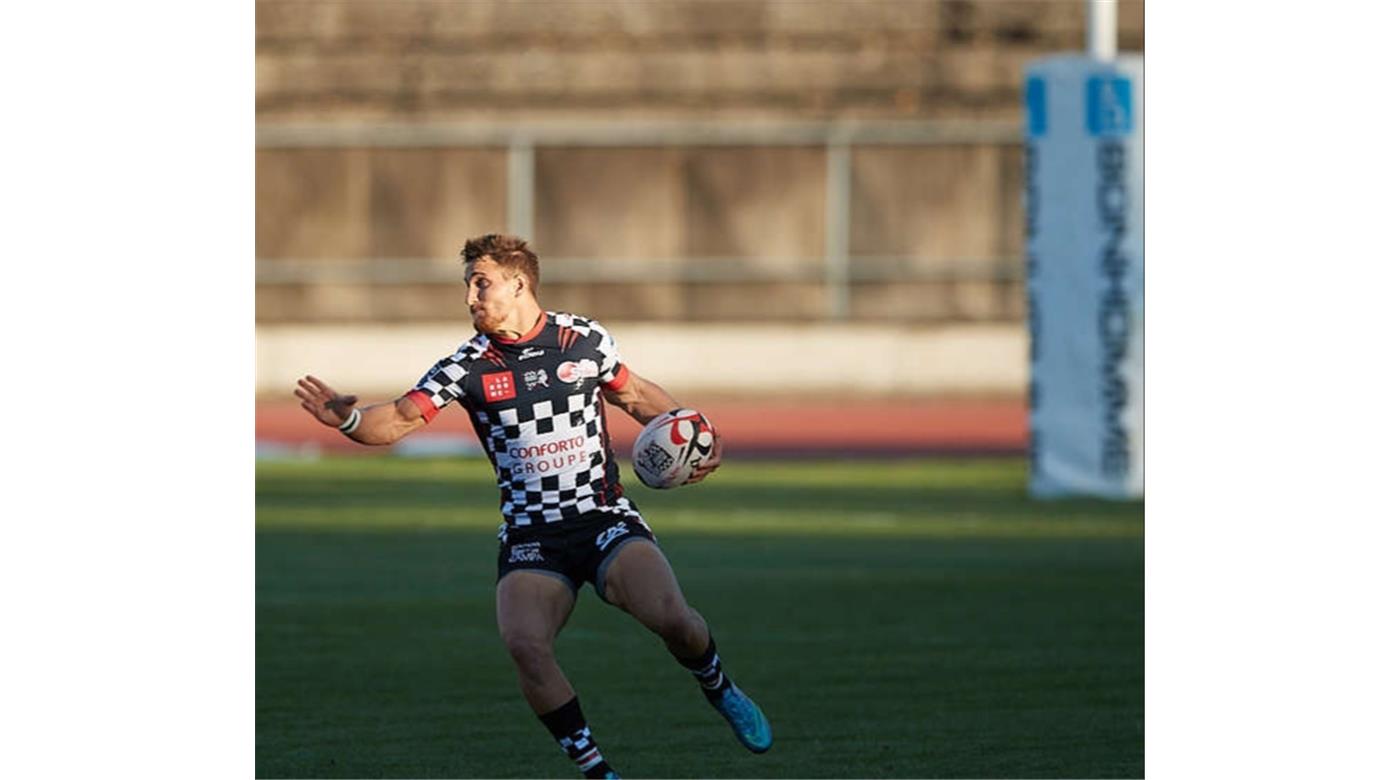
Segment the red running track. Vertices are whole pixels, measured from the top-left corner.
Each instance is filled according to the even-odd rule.
[[[690,405],[706,413],[724,437],[726,456],[763,455],[838,455],[1023,453],[1027,443],[1027,412],[1022,399],[972,400],[866,400],[838,401],[757,399],[750,401],[690,399]],[[256,435],[259,442],[293,445],[314,444],[326,451],[370,453],[378,449],[358,446],[330,428],[318,424],[293,402],[259,402],[256,411]],[[617,409],[607,406],[608,426],[616,453],[627,455],[640,426]],[[425,431],[474,437],[466,414],[459,408],[450,408],[437,417]]]

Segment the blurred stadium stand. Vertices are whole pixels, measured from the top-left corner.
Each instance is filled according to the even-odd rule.
[[[899,324],[901,332],[937,341],[948,331],[979,344],[1000,333],[994,360],[1022,353],[1021,68],[1031,58],[1084,46],[1083,0],[1040,2],[738,1],[618,2],[309,2],[265,0],[256,4],[257,313],[261,392],[285,386],[285,376],[264,370],[264,345],[305,328],[463,323],[458,249],[466,236],[505,229],[529,236],[544,260],[545,304],[619,323],[673,324],[676,332],[695,323],[749,323],[754,346],[817,326]],[[926,392],[972,387],[1020,393],[1026,370],[1018,363],[978,368],[981,384],[931,382]],[[1143,48],[1143,3],[1119,2],[1120,50]]]
[[[551,305],[620,320],[718,320],[1007,321],[1021,318],[1020,78],[1027,59],[1083,45],[1083,2],[258,2],[257,7],[258,318],[260,322],[407,321],[459,318],[453,253],[467,233],[510,227],[531,237],[547,261]],[[1142,3],[1120,4],[1121,49],[1142,47]]]

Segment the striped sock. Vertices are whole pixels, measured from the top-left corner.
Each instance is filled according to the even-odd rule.
[[[677,657],[678,661],[689,670],[695,677],[705,695],[712,700],[718,699],[723,693],[732,684],[723,672],[713,636],[711,636],[707,649],[700,657],[693,659],[684,659]]]
[[[558,709],[538,716],[568,756],[583,773],[585,778],[604,778],[612,771],[592,737],[576,696]]]

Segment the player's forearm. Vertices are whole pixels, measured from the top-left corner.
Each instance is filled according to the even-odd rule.
[[[361,420],[358,426],[347,435],[356,442],[368,445],[387,445],[395,442],[422,426],[424,422],[410,402],[399,400],[372,405],[361,409]]]
[[[680,407],[679,402],[660,386],[632,372],[626,387],[611,400],[641,424],[644,425],[657,416]]]

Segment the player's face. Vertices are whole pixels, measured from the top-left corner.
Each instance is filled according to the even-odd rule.
[[[488,257],[483,257],[468,265],[466,280],[467,290],[465,301],[471,312],[476,330],[482,333],[496,332],[507,319],[520,299],[518,294],[522,281],[520,276],[510,274]]]

